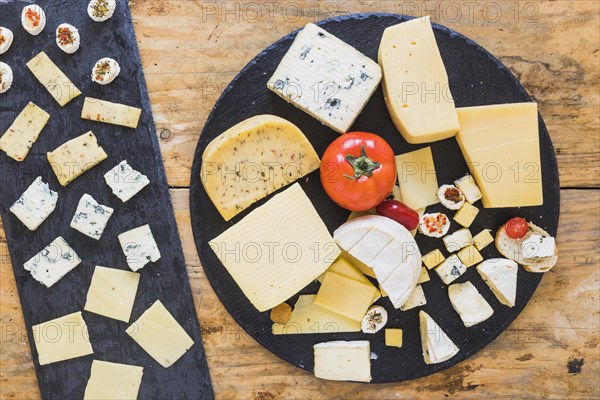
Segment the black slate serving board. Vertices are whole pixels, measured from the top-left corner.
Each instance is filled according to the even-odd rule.
[[[425,376],[447,368],[471,356],[491,342],[518,316],[532,296],[542,277],[519,268],[516,306],[511,308],[501,305],[473,267],[455,282],[471,281],[494,309],[494,315],[486,321],[471,328],[465,328],[457,313],[453,310],[447,295],[447,288],[434,271],[430,271],[431,281],[422,284],[428,301],[424,307],[403,312],[393,309],[385,297],[376,303],[386,307],[390,317],[387,327],[401,327],[404,332],[404,346],[400,349],[385,347],[383,330],[373,336],[360,333],[318,334],[272,336],[269,312],[259,313],[246,298],[210,248],[207,243],[268,199],[261,200],[229,222],[225,222],[209,199],[199,179],[203,152],[208,143],[228,128],[249,117],[260,114],[274,114],[290,120],[304,132],[320,156],[338,134],[303,112],[288,104],[267,89],[265,85],[295,37],[295,32],[284,37],[266,49],[250,62],[228,86],[210,114],[197,146],[192,172],[190,202],[195,241],[206,273],[214,289],[228,311],[247,332],[266,348],[283,359],[308,371],[313,371],[313,344],[326,341],[368,339],[377,358],[371,362],[373,382],[397,382]],[[517,79],[491,54],[471,40],[443,26],[434,24],[435,36],[449,76],[451,89],[458,107],[533,101]],[[375,132],[385,138],[397,154],[431,145],[439,184],[449,183],[469,172],[455,138],[424,145],[409,145],[396,130],[389,116],[379,87],[350,130]],[[512,216],[520,216],[533,221],[555,235],[559,216],[559,186],[557,165],[551,140],[540,115],[540,142],[543,177],[544,206],[518,209],[482,209],[470,229],[475,234],[486,227],[495,231]],[[403,15],[381,14],[357,14],[328,19],[317,24],[376,61],[379,43],[384,29],[411,18]],[[418,323],[418,309],[423,309],[432,316],[461,350],[454,358],[440,364],[428,365],[423,361]],[[326,196],[316,170],[300,183],[331,232],[346,221],[349,213],[336,205]],[[423,254],[439,247],[448,256],[441,240],[428,238],[419,234],[416,239]],[[484,258],[500,257],[493,244],[481,251]],[[318,289],[318,284],[312,283],[300,294],[315,294]],[[428,208],[428,212],[445,211],[440,204]],[[458,224],[453,222],[450,233],[458,229]],[[287,302],[292,305],[297,301],[297,295]]]
[[[212,399],[213,394],[201,336],[171,202],[130,13],[126,1],[118,0],[114,17],[103,23],[94,23],[86,13],[87,1],[39,1],[47,16],[47,28],[38,36],[30,36],[20,25],[20,10],[27,2],[0,3],[0,24],[13,30],[15,37],[12,47],[0,60],[12,66],[15,82],[8,92],[0,96],[0,132],[4,132],[28,101],[33,101],[52,116],[24,162],[17,163],[0,152],[0,209],[29,338],[41,393],[44,399],[82,399],[93,359],[143,366],[144,372],[138,399]],[[194,341],[193,347],[170,368],[164,369],[124,332],[129,324],[83,311],[95,355],[43,366],[39,365],[31,331],[33,325],[83,309],[94,266],[98,265],[129,270],[117,238],[118,234],[146,223],[150,225],[162,255],[161,259],[140,270],[141,278],[130,322],[134,321],[159,298]],[[64,188],[59,185],[46,158],[46,152],[89,130],[93,131],[109,158]],[[33,279],[22,265],[59,235],[63,236],[83,260],[82,264],[49,289]],[[35,232],[29,231],[8,209],[38,175],[59,194],[58,207]],[[84,94],[61,108],[24,65],[43,49]],[[140,124],[135,130],[80,119],[84,96],[90,96],[143,108]],[[113,207],[115,211],[100,241],[95,241],[70,228],[69,224],[81,196],[87,192],[102,204]],[[104,182],[103,175],[123,159],[149,177],[151,184],[127,203],[121,202]],[[80,49],[73,55],[64,54],[54,42],[54,31],[61,22],[67,22],[79,28],[82,40]],[[100,57],[112,57],[121,64],[121,75],[108,86],[96,85],[89,77],[94,64]]]

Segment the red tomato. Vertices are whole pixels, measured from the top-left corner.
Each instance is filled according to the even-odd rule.
[[[513,239],[520,239],[524,237],[528,231],[529,225],[526,220],[520,217],[514,217],[508,221],[505,225],[505,229],[508,236]]]
[[[390,194],[396,179],[396,167],[393,151],[386,141],[379,136],[371,133],[361,132],[351,132],[342,135],[331,143],[323,155],[320,170],[321,181],[326,192],[330,198],[343,208],[353,211],[365,211],[376,206]]]
[[[391,219],[399,223],[409,230],[417,228],[419,221],[419,215],[417,212],[398,200],[385,200],[376,207],[377,214]]]

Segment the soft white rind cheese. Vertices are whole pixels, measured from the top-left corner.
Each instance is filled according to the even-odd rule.
[[[0,139],[0,149],[4,151],[7,155],[17,161],[23,161],[38,138],[40,133],[46,125],[50,115],[42,109],[33,103],[29,102],[5,133]]]
[[[4,93],[8,91],[12,85],[13,81],[13,73],[11,67],[7,64],[3,62],[0,62],[0,94]]]
[[[120,66],[117,61],[111,58],[106,57],[101,59],[97,61],[92,70],[91,76],[91,80],[101,85],[106,85],[114,81],[120,73]]]
[[[24,29],[29,33],[34,36],[38,35],[42,32],[45,27],[46,23],[46,16],[44,10],[38,5],[29,5],[24,7],[22,11],[21,18],[21,22]]]
[[[60,236],[56,239],[28,261],[24,265],[25,270],[30,271],[33,278],[49,288],[65,276],[69,272],[81,263],[81,259],[63,238]]]
[[[468,327],[475,325],[486,320],[493,315],[493,309],[478,291],[476,287],[469,281],[453,284],[448,287],[448,294],[453,307],[461,317],[465,326]]]
[[[510,307],[515,307],[516,297],[518,264],[512,260],[500,258],[490,259],[484,261],[477,266],[477,270],[484,280],[501,303]]]
[[[112,17],[116,8],[116,0],[91,0],[87,7],[87,11],[90,18],[96,22],[102,22],[107,20]]]
[[[297,35],[292,45],[267,83],[267,87],[285,100],[304,111],[339,133],[344,133],[348,131],[378,86],[382,76],[381,69],[378,64],[349,45],[317,26],[309,22]]]
[[[161,257],[160,252],[153,236],[149,225],[145,225],[117,235],[123,251],[126,257],[129,266],[134,272],[144,267],[148,263],[158,261]]]
[[[124,160],[104,175],[104,178],[107,184],[115,195],[124,202],[127,202],[149,184],[149,181],[147,177],[141,173],[133,169],[126,160]]]
[[[92,362],[90,377],[85,390],[83,400],[110,400],[114,399],[125,400],[137,400],[139,389],[142,380],[143,372],[143,367],[109,362],[94,360]]]
[[[14,36],[12,31],[9,29],[5,27],[0,26],[0,54],[3,54],[7,52],[10,48],[12,44]]]
[[[453,357],[458,353],[459,349],[454,343],[433,319],[428,314],[423,311],[419,311],[421,341],[423,353],[424,361],[428,364],[440,363]]]
[[[63,23],[58,26],[56,30],[56,42],[59,48],[68,54],[73,54],[79,49],[81,41],[79,31],[73,26],[67,23]],[[71,36],[72,42],[64,44],[61,40],[62,33],[60,32],[65,29],[69,31]]]
[[[93,239],[98,240],[101,238],[106,226],[114,211],[114,209],[100,204],[91,196],[88,194],[84,194],[80,200],[76,211],[72,219],[70,226],[74,229]]]
[[[29,229],[33,231],[37,229],[48,217],[55,209],[58,199],[58,193],[50,190],[48,184],[42,181],[42,177],[37,177],[34,181],[15,203],[11,206],[10,211]]]
[[[316,377],[329,380],[344,381],[371,382],[370,361],[371,354],[369,341],[363,340],[361,341],[336,341],[320,343],[314,345],[314,373]]]

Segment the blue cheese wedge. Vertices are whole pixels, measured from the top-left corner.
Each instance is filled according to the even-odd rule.
[[[419,313],[422,350],[425,363],[430,364],[441,363],[453,357],[459,352],[459,348],[454,343],[433,319],[428,314],[421,310]]]
[[[41,84],[59,104],[60,106],[64,106],[82,93],[73,83],[44,52],[41,52],[30,60],[26,65]]]
[[[17,161],[23,161],[38,138],[40,133],[46,125],[50,115],[42,109],[30,101],[28,104],[21,112],[12,124],[0,139],[0,149],[6,153],[10,157]]]
[[[43,182],[41,177],[37,177],[34,181],[15,203],[11,206],[10,210],[30,231],[35,231],[48,217],[55,209],[58,199],[58,194],[50,189],[47,183]]]
[[[7,64],[3,62],[0,62],[0,94],[6,93],[12,85],[13,81],[13,73],[11,67]]]
[[[115,195],[124,202],[127,202],[149,184],[148,178],[144,175],[131,167],[126,160],[124,160],[104,175],[104,178],[107,184]]]
[[[25,270],[30,271],[32,277],[49,288],[65,276],[69,272],[80,264],[81,260],[76,253],[61,236],[56,239],[28,261],[24,265]]]
[[[467,267],[464,265],[456,254],[452,254],[448,258],[434,269],[444,283],[448,285],[462,275],[466,271]]]
[[[371,382],[370,343],[366,340],[358,341],[336,341],[320,343],[314,345],[314,373],[317,378],[329,380],[344,381]]]
[[[297,35],[292,45],[267,83],[267,87],[282,98],[315,118],[339,133],[344,133],[348,131],[380,83],[382,76],[382,71],[378,64],[349,45],[316,25],[308,23]]]
[[[76,211],[72,219],[70,226],[74,229],[93,239],[98,240],[101,238],[106,226],[114,211],[114,209],[100,204],[91,196],[88,194],[84,194],[80,200]]]
[[[153,236],[149,225],[144,225],[123,233],[118,236],[123,252],[126,256],[129,267],[134,271],[136,271],[144,267],[148,263],[158,261],[161,257],[160,252]]]
[[[84,119],[132,128],[136,128],[138,125],[142,110],[138,108],[116,103],[101,100],[89,97],[86,96],[82,110],[81,118]]]

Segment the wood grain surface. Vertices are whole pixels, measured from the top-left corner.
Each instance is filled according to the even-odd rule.
[[[520,398],[577,399],[600,398],[600,293],[600,136],[599,111],[600,67],[599,54],[600,2],[593,0],[557,1],[351,1],[323,2],[299,0],[287,1],[238,1],[139,0],[130,3],[175,210],[217,399],[317,399],[474,398]],[[477,355],[439,374],[401,384],[370,385],[322,381],[282,361],[255,343],[233,320],[220,304],[204,274],[192,239],[187,192],[192,158],[198,136],[211,108],[226,85],[248,61],[269,44],[306,23],[346,13],[379,11],[431,16],[433,20],[465,34],[489,50],[510,68],[538,103],[556,149],[560,173],[562,202],[558,239],[560,262],[546,275],[528,306],[507,331]],[[40,398],[3,230],[0,226],[0,399],[36,399]]]

